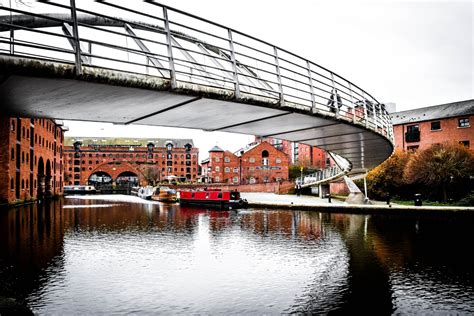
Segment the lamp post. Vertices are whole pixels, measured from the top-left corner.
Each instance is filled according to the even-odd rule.
[[[300,184],[303,184],[303,171],[304,167],[302,166],[300,167],[301,175]]]

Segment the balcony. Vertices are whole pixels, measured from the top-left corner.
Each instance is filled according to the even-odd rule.
[[[405,135],[405,141],[408,142],[419,142],[420,140],[420,131],[413,131],[409,132],[406,132]]]

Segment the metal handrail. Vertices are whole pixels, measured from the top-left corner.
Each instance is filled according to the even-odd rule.
[[[310,113],[322,113],[366,128],[386,138],[393,144],[393,129],[390,117],[384,106],[367,92],[348,80],[330,70],[282,48],[236,30],[151,0],[144,0],[140,5],[135,2],[127,7],[102,0],[98,0],[88,7],[78,7],[86,2],[78,0],[69,0],[69,4],[43,0],[30,7],[18,9],[1,6],[0,11],[6,11],[9,15],[0,16],[0,54],[23,57],[36,56],[49,60],[68,61],[74,63],[77,75],[81,75],[85,67],[101,67],[162,78],[171,82],[172,89],[181,83],[189,83],[220,88],[233,93],[235,99],[261,97],[283,106],[305,109]],[[47,34],[54,28],[63,29],[65,25],[72,29],[70,33]],[[135,35],[126,31],[126,23],[137,30]],[[44,14],[45,10],[60,10],[63,14]],[[50,44],[51,36],[58,36],[57,43]],[[132,20],[129,16],[141,16],[143,21]],[[17,31],[20,39],[14,38]],[[2,37],[2,32],[9,35]],[[24,34],[35,34],[29,37]]]

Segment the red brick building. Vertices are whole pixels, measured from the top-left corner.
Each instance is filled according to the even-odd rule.
[[[474,123],[474,100],[463,101],[398,112],[391,114],[392,122],[394,126],[395,144],[397,149],[414,151],[426,148],[433,144],[456,141],[468,147],[473,148],[474,136],[474,130],[472,126]]]
[[[198,161],[199,149],[194,147],[192,139],[156,139],[142,138],[136,139],[114,138],[84,138],[80,137],[72,138],[66,137],[65,142],[64,154],[65,164],[65,181],[67,185],[104,184],[115,184],[131,182],[135,184],[146,184],[151,181],[175,180],[180,181],[196,181],[198,174]]]
[[[266,138],[256,137],[255,141],[258,142],[265,141],[273,145],[277,149],[282,151],[287,154],[290,159],[290,164],[295,164],[306,167],[310,167],[314,168],[323,169],[330,165],[330,160],[329,156],[324,150],[317,147],[299,143],[268,137]]]
[[[267,142],[262,142],[251,145],[247,148],[236,153],[224,150],[216,146],[209,151],[209,158],[201,162],[202,170],[202,175],[205,182],[220,183],[247,184],[264,183],[288,180],[289,157],[283,152],[277,149]]]
[[[12,203],[16,201],[23,201],[61,194],[63,186],[63,163],[62,154],[65,129],[60,121],[45,119],[16,118],[0,117],[0,162],[1,166],[0,179],[0,203]]]

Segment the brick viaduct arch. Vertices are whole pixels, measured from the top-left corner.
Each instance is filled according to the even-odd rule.
[[[113,181],[115,182],[118,176],[124,172],[131,172],[137,175],[140,183],[145,177],[142,171],[129,163],[125,162],[106,162],[99,165],[95,168],[91,170],[88,170],[82,174],[83,179],[83,183],[87,183],[91,175],[97,172],[104,172],[111,176]]]

